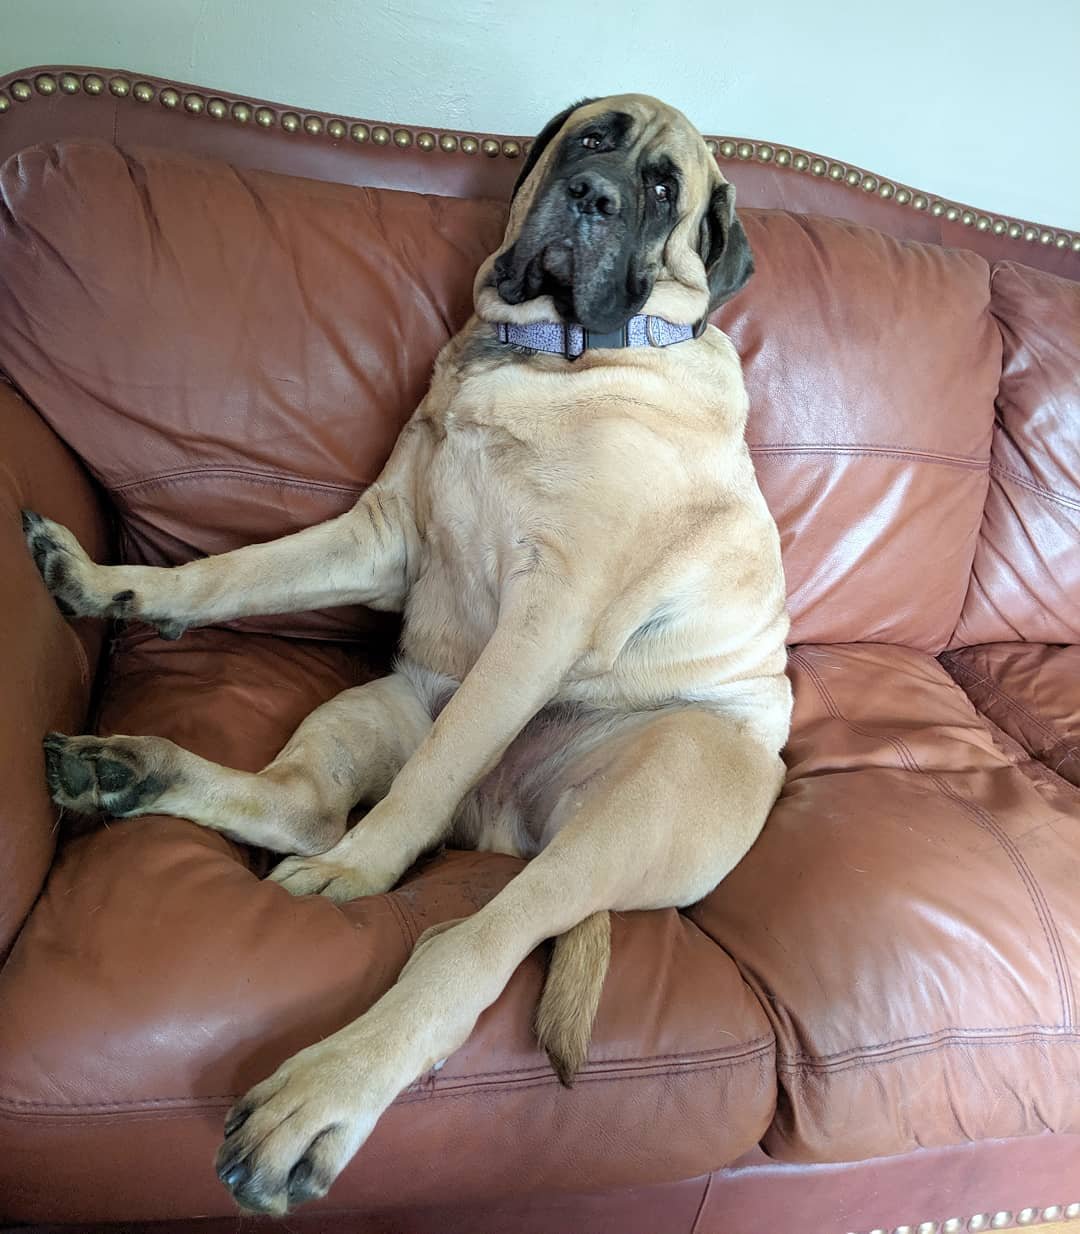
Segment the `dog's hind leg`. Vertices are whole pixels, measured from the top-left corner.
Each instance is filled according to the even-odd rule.
[[[169,814],[185,817],[241,841],[284,853],[316,854],[329,848],[344,836],[349,811],[360,801],[375,802],[385,794],[398,770],[417,748],[432,724],[428,707],[408,677],[395,673],[371,683],[345,691],[310,713],[275,760],[257,774],[228,769],[189,752],[162,737],[69,737],[51,733],[45,740],[47,779],[55,801],[78,812],[102,811],[117,816]]]
[[[744,855],[762,826],[784,778],[778,750],[787,728],[691,707],[666,711],[613,746],[600,771],[561,793],[548,846],[485,907],[441,934],[426,937],[393,987],[367,1013],[342,1030],[297,1054],[250,1092],[230,1112],[217,1164],[219,1175],[243,1207],[275,1213],[324,1194],[387,1107],[408,1084],[464,1044],[481,1012],[497,998],[517,966],[542,940],[565,933],[595,913],[689,904],[713,888]]]

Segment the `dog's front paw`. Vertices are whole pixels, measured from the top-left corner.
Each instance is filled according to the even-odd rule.
[[[32,511],[22,510],[21,515],[25,539],[38,570],[61,612],[67,617],[95,617],[127,620],[138,618],[156,627],[162,639],[177,640],[187,628],[186,623],[170,618],[155,617],[145,613],[139,596],[133,589],[117,589],[109,584],[117,568],[94,563],[85,552],[75,536],[65,527]]]
[[[334,859],[331,851],[320,856],[295,856],[284,859],[269,873],[268,878],[282,886],[294,896],[321,894],[340,904],[363,896],[383,893],[392,887],[396,878],[382,877],[372,870],[363,870]]]
[[[274,1075],[254,1088],[231,1109],[225,1122],[225,1138],[214,1163],[219,1177],[242,1209],[281,1215],[294,1206],[325,1195],[335,1179],[368,1136],[388,1100],[377,1100],[367,1089],[357,1055],[344,1046],[322,1043],[298,1054],[282,1065]]]
[[[28,548],[47,588],[65,616],[104,616],[106,607],[102,597],[97,594],[91,580],[96,568],[73,534],[62,525],[28,510],[22,510],[22,526]]]

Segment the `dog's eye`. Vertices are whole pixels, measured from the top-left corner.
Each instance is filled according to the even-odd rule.
[[[666,201],[670,200],[671,193],[669,185],[663,182],[658,182],[653,187],[653,192],[657,199],[661,201]]]
[[[599,148],[602,140],[599,134],[593,133],[588,133],[581,137],[581,145],[587,149],[592,150]]]

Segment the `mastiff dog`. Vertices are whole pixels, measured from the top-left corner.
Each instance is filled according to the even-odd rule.
[[[27,542],[47,586],[66,614],[144,620],[172,639],[187,628],[241,617],[356,604],[403,614],[399,656],[391,675],[341,694],[312,713],[270,765],[256,775],[214,764],[156,736],[46,736],[46,775],[55,801],[76,812],[177,815],[285,856],[269,876],[286,893],[346,900],[388,892],[420,856],[443,844],[519,855],[529,861],[504,889],[473,915],[426,932],[392,988],[355,1022],[295,1055],[238,1101],[227,1117],[216,1170],[242,1208],[279,1214],[325,1192],[402,1089],[458,1049],[527,954],[554,939],[534,1029],[564,1084],[584,1062],[610,954],[610,912],[688,906],[712,891],[754,843],[782,786],[791,708],[785,644],[788,625],[778,532],[757,484],[744,434],[748,403],[736,348],[707,318],[752,276],[752,256],[728,185],[702,137],[681,113],[649,96],[627,95],[586,101],[554,117],[532,145],[513,193],[504,240],[474,279],[474,316],[438,355],[429,391],[404,429],[383,471],[349,513],[291,536],[171,568],[94,564],[67,529],[27,511]],[[346,821],[359,802],[370,808],[350,831]]]

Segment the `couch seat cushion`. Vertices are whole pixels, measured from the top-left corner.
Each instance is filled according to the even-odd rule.
[[[498,855],[449,853],[415,869],[396,892],[338,907],[320,896],[298,900],[258,878],[259,856],[187,821],[154,817],[94,827],[66,843],[0,980],[0,1217],[22,1220],[119,1220],[230,1213],[233,1204],[211,1170],[226,1107],[290,1054],[356,1017],[393,983],[416,938],[429,924],[475,911],[514,875],[521,863]],[[403,1094],[330,1194],[328,1206],[386,1207],[476,1201],[539,1189],[577,1191],[692,1177],[735,1158],[758,1141],[774,1112],[773,1031],[727,954],[685,916],[672,912],[621,915],[614,924],[613,963],[600,1010],[590,1063],[571,1092],[560,1088],[529,1029],[542,975],[541,957],[531,956],[458,1054]],[[209,757],[254,770],[270,759],[305,713],[338,690],[365,680],[372,670],[347,647],[220,630],[196,630],[172,644],[141,635],[126,639],[113,658],[101,713],[101,730],[165,734]]]
[[[918,652],[877,646],[805,647],[791,653],[796,702],[787,785],[757,845],[721,887],[690,915],[732,955],[769,1014],[777,1039],[779,1096],[777,1115],[763,1142],[772,1155],[788,1161],[846,1161],[965,1141],[1080,1130],[1075,1080],[1080,1064],[1076,973],[1080,964],[1079,851],[1080,792],[1029,776],[936,661]]]

